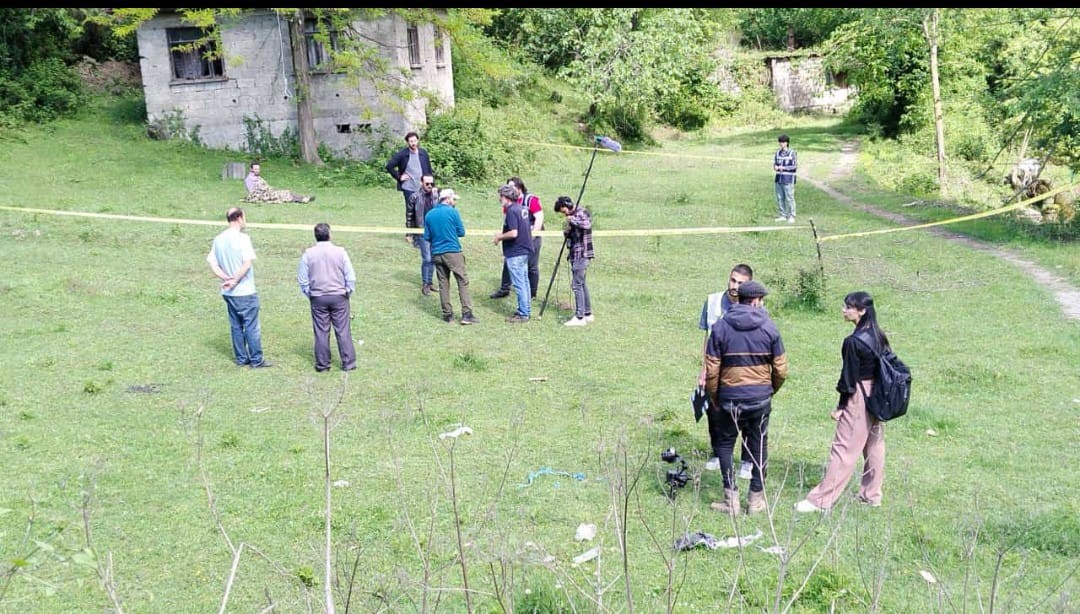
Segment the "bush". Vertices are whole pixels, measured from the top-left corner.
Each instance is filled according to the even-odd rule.
[[[294,129],[286,129],[279,136],[274,136],[261,118],[256,114],[254,118],[244,117],[243,121],[245,129],[246,145],[245,149],[255,157],[261,159],[281,158],[300,159],[300,151],[298,131]]]
[[[1,114],[21,122],[45,123],[64,116],[73,115],[85,101],[85,96],[79,76],[59,59],[49,58],[34,63],[25,71],[16,77],[0,75],[0,104]]]

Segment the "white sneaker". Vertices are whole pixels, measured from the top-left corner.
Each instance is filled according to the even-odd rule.
[[[721,468],[719,459],[717,457],[713,457],[707,461],[704,467],[706,470],[713,471],[717,471]]]
[[[787,217],[783,216],[782,216],[774,219],[775,222],[781,222],[786,221],[789,219]]]
[[[587,318],[581,317],[575,317],[563,323],[566,326],[585,326],[588,322]]]
[[[808,500],[804,499],[795,504],[795,511],[801,513],[805,513],[822,512],[826,510],[817,506]]]
[[[585,320],[590,323],[594,321],[595,318],[593,314],[590,313],[585,316]]]
[[[787,218],[787,222],[790,223],[794,223],[795,221],[795,217],[793,216]]]
[[[738,473],[738,478],[748,480],[752,479],[752,470],[753,464],[747,461],[743,461],[741,464],[740,469]]]

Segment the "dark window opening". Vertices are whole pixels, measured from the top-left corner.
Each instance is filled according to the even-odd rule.
[[[434,32],[434,50],[435,62],[437,66],[445,66],[445,51],[444,47],[445,43],[445,38],[442,29],[435,25]]]
[[[826,82],[828,86],[840,88],[848,88],[846,72],[838,72],[834,73],[830,71],[826,71]]]
[[[364,123],[352,124],[336,124],[336,130],[338,134],[372,134],[372,126],[371,122],[362,122]]]
[[[415,26],[410,26],[407,31],[409,59],[411,67],[420,67],[422,64],[421,59],[418,28]]]
[[[189,27],[166,29],[174,80],[183,80],[187,81],[217,79],[224,78],[224,65],[223,60],[218,53],[216,41],[211,37],[211,33],[200,28]]]
[[[330,24],[324,21],[320,23],[317,19],[305,19],[304,26],[305,44],[309,68],[315,70],[330,70],[332,58],[330,50],[335,51],[341,50],[339,38],[343,35]],[[328,50],[326,44],[328,39],[330,51]]]

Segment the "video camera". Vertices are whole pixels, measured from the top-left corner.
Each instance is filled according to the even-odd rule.
[[[678,489],[686,486],[689,481],[689,476],[687,472],[688,466],[687,462],[677,453],[673,446],[661,452],[661,460],[677,466],[667,471],[665,481],[669,488],[669,496],[673,498]]]

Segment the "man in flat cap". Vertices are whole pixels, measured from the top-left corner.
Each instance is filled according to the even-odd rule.
[[[767,509],[764,486],[767,463],[767,434],[772,397],[782,386],[787,376],[788,366],[785,351],[779,332],[762,304],[769,291],[759,282],[750,279],[738,287],[738,304],[732,306],[711,328],[705,350],[706,390],[711,400],[709,411],[716,413],[709,425],[715,422],[724,492],[724,500],[712,503],[712,509],[733,515],[740,512],[740,500],[733,467],[733,449],[736,440],[741,433],[753,465],[746,513],[755,514]]]

